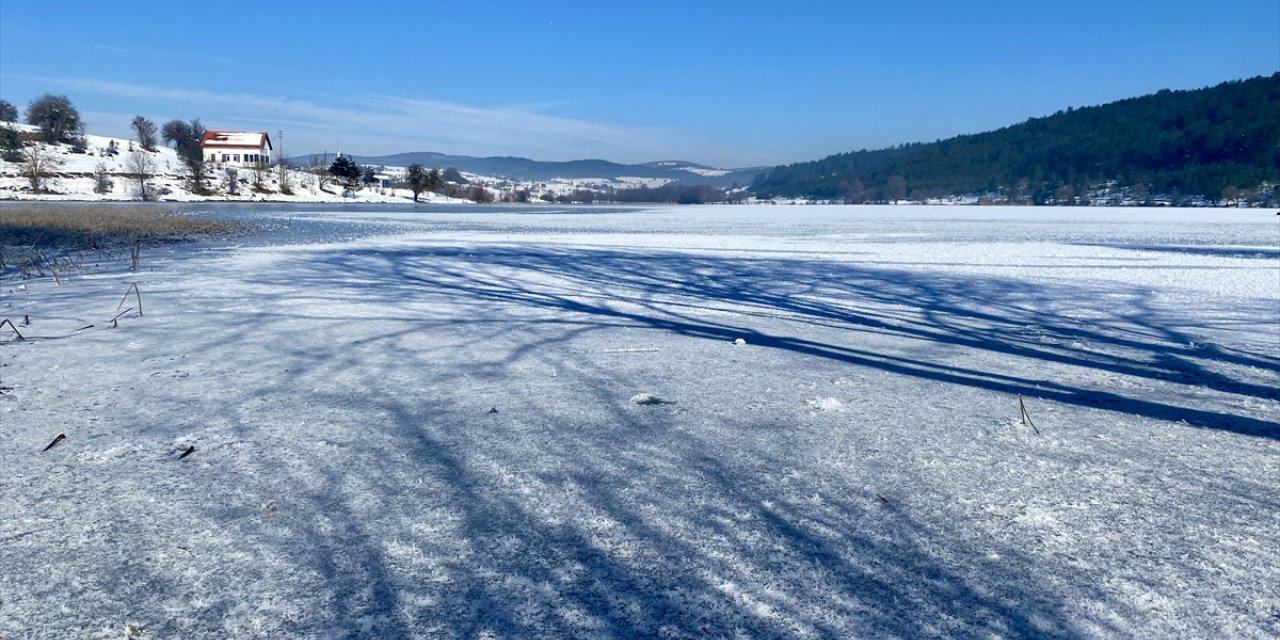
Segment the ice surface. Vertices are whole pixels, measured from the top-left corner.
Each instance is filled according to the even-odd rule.
[[[305,210],[269,207],[215,211],[284,226],[227,244],[144,249],[140,273],[107,261],[61,279],[0,280],[0,318],[30,317],[23,342],[0,334],[0,637],[208,638],[741,637],[1275,637],[1280,631],[1280,500],[1280,221],[1273,212],[832,207],[369,209]],[[108,323],[131,282],[137,282],[147,312]],[[1019,422],[1020,395],[1042,436]]]

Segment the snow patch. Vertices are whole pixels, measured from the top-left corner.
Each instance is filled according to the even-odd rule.
[[[673,404],[673,402],[664,399],[656,395],[649,393],[639,393],[634,395],[630,398],[630,402],[639,405],[650,405]]]
[[[848,412],[848,407],[841,401],[833,397],[823,397],[809,400],[808,405],[817,412]]]

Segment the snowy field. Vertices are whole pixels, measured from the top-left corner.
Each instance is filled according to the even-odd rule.
[[[62,280],[3,280],[0,317],[15,320],[26,341],[0,328],[0,629],[0,638],[240,638],[793,637],[1276,638],[1280,629],[1280,219],[1273,211],[860,207],[309,209],[218,209],[219,213],[281,223],[233,242],[143,250],[140,272],[109,262]],[[137,283],[143,308],[111,321],[130,283]],[[1020,395],[1035,427],[1020,420]]]

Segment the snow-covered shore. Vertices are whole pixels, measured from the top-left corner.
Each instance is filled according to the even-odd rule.
[[[71,144],[52,144],[45,147],[52,163],[39,191],[33,189],[21,162],[8,162],[0,158],[0,200],[51,201],[136,201],[141,199],[139,185],[129,164],[129,154],[138,144],[132,140],[85,134],[86,153],[75,153]],[[149,154],[155,173],[148,181],[151,188],[159,193],[158,200],[172,202],[269,202],[292,203],[364,203],[387,204],[412,202],[412,193],[406,189],[369,187],[344,195],[341,188],[334,184],[321,185],[314,174],[296,169],[287,171],[288,186],[283,190],[277,167],[265,172],[261,190],[253,187],[253,171],[244,168],[238,171],[236,194],[230,192],[224,170],[209,170],[206,182],[212,193],[205,195],[192,193],[184,165],[173,148],[159,147]],[[464,203],[469,201],[428,192],[420,195],[418,200],[424,203]],[[0,122],[0,126],[13,128],[26,133],[36,132],[37,128],[29,125]],[[98,193],[96,174],[102,174],[110,184],[108,189]],[[115,153],[107,152],[114,145]]]
[[[238,170],[235,191],[231,189],[224,167],[208,167],[204,183],[209,192],[200,195],[191,191],[188,174],[174,148],[160,147],[149,153],[155,173],[148,181],[151,191],[160,193],[158,200],[168,202],[256,202],[336,204],[406,204],[414,202],[411,190],[390,185],[401,184],[405,167],[381,167],[379,184],[348,192],[327,176],[323,183],[311,169],[292,168],[286,172],[288,188],[282,188],[278,167],[264,173],[262,182],[256,186],[254,172],[248,169]],[[33,189],[23,162],[9,162],[0,157],[0,200],[100,202],[141,200],[140,187],[129,164],[129,155],[138,143],[128,139],[85,134],[85,153],[76,153],[69,143],[42,146],[53,162],[39,189]],[[494,200],[541,203],[582,191],[601,193],[616,189],[658,187],[670,183],[671,179],[632,177],[598,178],[558,178],[537,181],[521,180],[459,172],[468,185],[456,185],[455,196],[474,186],[486,189]],[[471,199],[424,191],[417,199],[422,204],[470,204]],[[32,136],[39,128],[29,125],[0,121],[0,125]],[[100,189],[98,175],[110,183],[105,190]]]
[[[145,249],[139,273],[108,262],[61,279],[3,280],[0,311],[27,339],[0,332],[0,636],[5,638],[1014,637],[1274,637],[1280,633],[1280,487],[1280,230],[1273,212],[871,207],[738,207],[439,211],[374,208],[300,216],[345,231],[321,238]],[[129,286],[136,282],[145,311],[113,319]]]

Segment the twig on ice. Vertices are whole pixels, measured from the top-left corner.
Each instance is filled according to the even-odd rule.
[[[143,315],[140,293],[136,282],[130,284],[130,286],[125,292],[120,302],[117,307],[117,311],[119,311],[127,299],[128,294],[132,291],[135,295],[138,304],[137,307],[140,316]]]
[[[1026,408],[1025,403],[1021,395],[1019,395],[1019,404],[1022,424],[1026,426],[1030,426],[1038,436],[1041,434],[1037,427],[1033,423],[1029,414]]]
[[[118,327],[118,319],[134,309],[131,307],[119,313],[111,320],[113,328]]]
[[[20,341],[25,339],[17,329],[17,328],[14,324],[10,319],[6,318],[0,322],[0,328],[2,328],[7,324]]]
[[[46,452],[58,444],[66,438],[66,434],[59,434],[53,441],[42,450],[42,452]]]

